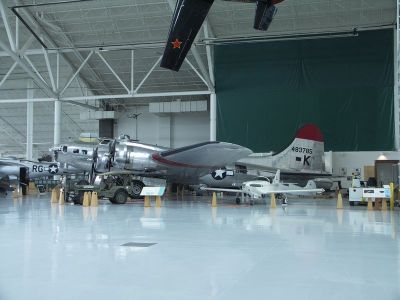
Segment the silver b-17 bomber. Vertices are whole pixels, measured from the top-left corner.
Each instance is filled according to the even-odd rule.
[[[239,159],[249,155],[253,152],[247,148],[234,144],[222,142],[206,142],[175,149],[170,149],[154,145],[144,144],[131,139],[126,134],[116,139],[103,139],[96,145],[62,145],[51,149],[54,153],[55,160],[65,169],[73,168],[90,173],[92,178],[94,174],[112,171],[129,171],[138,176],[164,178],[169,182],[173,183],[188,184],[197,184],[200,177],[210,173],[214,170],[233,163]],[[138,181],[136,190],[140,191],[144,184]]]

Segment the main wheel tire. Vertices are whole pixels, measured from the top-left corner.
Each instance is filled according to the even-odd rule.
[[[239,205],[241,204],[241,198],[237,197],[236,200],[236,204]]]
[[[83,203],[84,193],[82,192],[78,192],[73,198],[73,203],[76,205],[83,205]]]
[[[132,184],[132,197],[136,199],[140,199],[141,197],[141,193],[144,186],[144,184],[140,181],[133,181]]]
[[[353,201],[351,201],[349,202],[350,206],[355,206],[355,202]]]
[[[115,193],[113,198],[109,200],[114,204],[125,204],[127,202],[128,194],[125,190],[121,189]]]

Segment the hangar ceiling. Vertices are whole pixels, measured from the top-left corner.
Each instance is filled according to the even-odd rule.
[[[195,46],[197,53],[189,53],[187,62],[178,73],[159,68],[157,62],[160,57],[168,31],[175,0],[105,0],[43,1],[0,0],[5,11],[0,20],[0,105],[6,109],[25,111],[24,100],[27,96],[27,81],[32,78],[1,45],[8,47],[42,83],[34,85],[34,99],[47,99],[53,91],[64,90],[63,97],[74,104],[98,106],[106,102],[118,109],[131,105],[153,101],[171,100],[172,96],[184,99],[204,99],[213,87],[206,84],[210,77],[205,45],[232,42],[247,42],[252,39],[267,39],[279,36],[298,38],[304,34],[325,34],[333,32],[352,32],[355,28],[362,30],[391,26],[395,23],[396,5],[395,0],[287,0],[280,4],[278,13],[268,32],[262,33],[253,30],[252,25],[255,9],[254,4],[216,1],[209,14],[207,30],[201,31]],[[0,132],[7,130],[8,136],[15,136],[17,132],[24,132],[26,124],[14,124],[4,111],[0,115]],[[80,123],[78,115],[68,108],[63,108],[65,116],[64,124],[68,122],[71,134],[85,125]],[[46,102],[42,102],[40,112],[52,115]],[[43,127],[43,136],[51,141],[51,129]],[[15,10],[26,24],[22,24],[11,9],[15,6],[24,6]],[[45,51],[32,33],[39,36],[47,50]],[[0,139],[0,144],[5,144],[7,140]],[[135,98],[126,96],[130,92]]]
[[[164,41],[167,35],[172,14],[171,6],[167,0],[139,0],[39,1],[3,0],[12,32],[15,32],[15,15],[8,7],[28,5],[16,10],[34,33],[41,37],[49,51],[50,65],[55,69],[55,55],[50,54],[52,49],[61,50],[72,66],[77,69],[92,50],[107,49],[112,51],[99,52],[129,89],[131,79],[131,49],[135,49],[134,58],[134,82],[138,86],[162,53]],[[233,38],[237,41],[257,35],[264,37],[268,36],[351,31],[355,28],[361,29],[393,25],[395,21],[395,1],[391,0],[376,1],[372,0],[307,0],[297,1],[287,0],[279,5],[279,11],[268,33],[257,33],[252,28],[254,12],[254,4],[216,1],[211,10],[208,20],[211,33],[215,39],[205,39],[216,43],[227,38]],[[185,91],[199,91],[207,89],[206,85],[189,65],[185,64],[182,70],[178,73],[161,69],[157,66],[140,89],[142,93]],[[82,86],[74,82],[72,86],[89,90],[82,93],[107,94],[123,94],[125,89],[100,56],[94,53],[80,72]],[[30,60],[44,78],[49,79],[48,70],[41,50],[37,55],[29,55]],[[0,73],[4,76],[14,63],[3,51],[0,60]],[[21,47],[31,34],[21,23],[19,33],[19,43]],[[199,36],[198,47],[202,61],[206,64],[204,35]],[[11,79],[27,77],[18,66],[9,77]],[[7,34],[4,23],[0,23],[0,36],[3,41],[7,41]],[[20,89],[25,90],[25,85],[6,85],[2,88],[13,90]],[[61,67],[61,76],[65,82],[72,72]],[[195,59],[190,54],[188,58],[199,73],[201,73]],[[42,49],[35,39],[28,49]]]

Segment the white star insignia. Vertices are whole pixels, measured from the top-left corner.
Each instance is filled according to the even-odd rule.
[[[49,172],[52,174],[58,173],[58,167],[54,165],[51,165],[49,168]]]
[[[214,178],[217,179],[223,179],[225,176],[226,171],[224,170],[216,170],[214,173]]]

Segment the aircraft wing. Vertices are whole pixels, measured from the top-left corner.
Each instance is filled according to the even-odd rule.
[[[231,189],[217,188],[213,188],[201,187],[200,190],[211,191],[220,192],[237,193],[243,193],[243,190],[241,189]]]
[[[289,194],[294,193],[309,192],[313,192],[320,193],[324,192],[324,189],[299,189],[297,190],[276,190],[263,192],[262,194]],[[222,192],[241,193],[243,193],[243,190],[239,189],[232,189],[216,188],[212,188],[202,187],[201,190],[211,191]]]
[[[21,164],[20,161],[13,160],[3,159],[5,160],[1,159],[0,160],[0,165],[5,166],[25,166]]]
[[[284,194],[301,193],[306,193],[310,192],[321,193],[325,191],[324,189],[299,189],[297,190],[273,190],[264,192],[261,194]]]
[[[105,176],[110,176],[127,175],[136,175],[136,172],[132,171],[124,170],[117,170],[113,171],[101,173],[96,174],[98,175]]]
[[[215,0],[178,0],[174,12],[168,38],[161,63],[161,67],[175,71],[179,71],[180,68],[187,54],[211,7],[214,1]]]
[[[207,142],[158,153],[152,155],[153,160],[159,164],[170,167],[185,168],[203,168],[212,170],[226,166],[252,153],[250,149],[234,144],[223,142]]]

